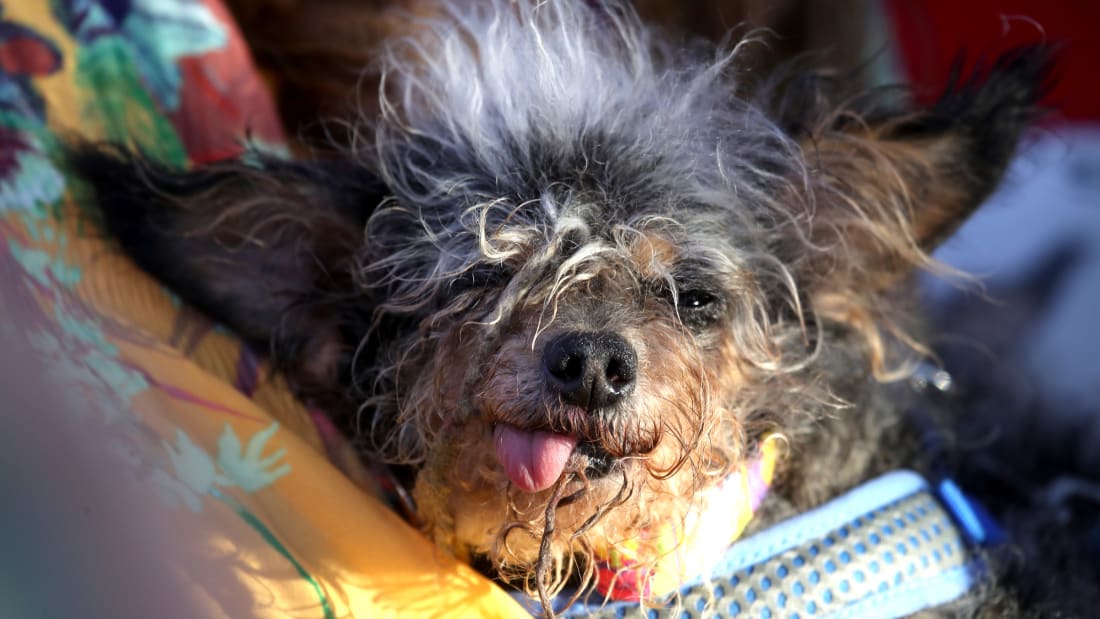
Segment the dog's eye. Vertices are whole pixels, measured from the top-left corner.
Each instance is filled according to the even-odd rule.
[[[691,311],[703,309],[712,304],[718,301],[717,296],[705,291],[684,291],[679,296],[679,302],[681,309],[685,309]]]
[[[690,328],[700,328],[708,326],[717,321],[722,315],[724,304],[721,297],[713,293],[703,290],[684,290],[678,294],[678,310],[682,321]]]

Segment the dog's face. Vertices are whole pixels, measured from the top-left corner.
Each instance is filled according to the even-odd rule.
[[[654,523],[686,519],[698,494],[750,458],[764,433],[786,435],[794,450],[825,416],[863,415],[837,383],[887,375],[898,324],[887,293],[994,188],[1038,97],[1046,55],[1020,50],[948,94],[932,110],[910,111],[896,89],[853,94],[842,81],[804,70],[753,84],[741,83],[735,56],[663,44],[620,5],[564,1],[525,7],[502,0],[446,10],[444,18],[417,24],[387,55],[382,116],[364,121],[363,138],[342,160],[217,165],[183,175],[144,164],[140,177],[157,191],[116,190],[119,162],[90,152],[75,161],[96,184],[107,225],[139,261],[187,297],[256,342],[272,342],[274,357],[305,397],[353,421],[365,444],[388,461],[413,467],[419,513],[436,541],[455,550],[489,554],[503,570],[524,573],[540,557],[567,567],[571,555],[636,537]],[[148,203],[177,196],[154,212]]]
[[[784,379],[814,352],[783,240],[797,230],[806,195],[796,187],[807,178],[799,146],[755,108],[733,97],[727,61],[709,65],[684,57],[659,66],[648,50],[659,45],[624,12],[553,3],[534,10],[490,9],[419,32],[420,48],[398,47],[393,56],[392,109],[376,127],[376,151],[385,185],[396,194],[367,221],[367,243],[358,258],[360,287],[381,291],[381,311],[388,316],[408,315],[417,328],[381,342],[382,353],[365,373],[379,388],[370,414],[384,451],[422,466],[416,485],[417,507],[442,545],[489,554],[506,568],[534,563],[543,543],[548,503],[556,506],[552,552],[558,559],[608,540],[628,540],[656,522],[683,520],[700,489],[713,484],[739,465],[763,432],[779,429],[772,413],[788,399],[798,406],[829,399],[821,385]],[[781,383],[799,392],[796,399],[778,395]]]
[[[759,269],[751,276],[743,252],[689,219],[707,209],[675,204],[672,191],[609,205],[606,195],[562,195],[559,202],[531,208],[535,220],[523,222],[517,202],[497,201],[477,217],[490,219],[470,240],[493,249],[462,248],[479,259],[462,267],[469,275],[458,274],[442,293],[442,309],[423,321],[434,325],[434,334],[418,333],[396,347],[396,354],[415,353],[392,366],[397,385],[407,380],[408,397],[398,400],[396,415],[416,433],[426,467],[417,482],[417,499],[425,516],[453,521],[453,542],[480,552],[495,552],[507,563],[529,564],[538,553],[546,504],[554,494],[571,499],[556,512],[562,545],[599,507],[617,503],[616,514],[597,523],[589,534],[596,539],[627,539],[641,525],[682,516],[696,490],[728,473],[746,450],[743,412],[733,408],[746,376],[779,355],[770,356],[761,329],[797,331],[797,323],[761,322],[752,312],[765,302]],[[717,213],[708,222],[721,226]]]

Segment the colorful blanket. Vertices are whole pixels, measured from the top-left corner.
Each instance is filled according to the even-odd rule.
[[[196,556],[236,580],[234,587],[212,588],[181,572],[179,587],[192,587],[211,617],[238,616],[241,608],[256,617],[525,616],[509,596],[465,566],[443,556],[377,499],[372,480],[342,437],[319,416],[303,409],[257,356],[227,332],[156,285],[106,241],[73,202],[80,180],[66,177],[54,163],[59,139],[68,135],[128,142],[167,162],[185,166],[234,155],[245,138],[266,147],[281,148],[283,140],[273,103],[224,7],[216,0],[0,0],[0,305],[4,335],[16,338],[49,368],[45,379],[58,387],[51,395],[66,401],[54,422],[93,424],[109,429],[102,453],[132,473],[103,483],[132,484],[150,497],[150,507],[170,530],[185,531]]]

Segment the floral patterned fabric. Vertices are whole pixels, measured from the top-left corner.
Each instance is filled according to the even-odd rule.
[[[227,600],[225,591],[197,590],[210,617],[235,616],[243,608],[256,617],[523,616],[524,612],[505,593],[466,567],[442,555],[375,497],[370,476],[344,440],[316,412],[305,411],[257,357],[227,332],[156,285],[115,249],[73,203],[81,180],[66,177],[55,164],[59,140],[71,135],[128,142],[167,162],[185,166],[235,155],[245,137],[262,147],[282,148],[283,138],[271,100],[223,6],[215,0],[0,0],[0,307],[3,335],[21,339],[48,367],[46,379],[66,403],[59,418],[110,427],[113,444],[101,446],[105,456],[117,459],[135,473],[117,482],[146,485],[165,521],[187,522],[194,547],[210,561],[224,561],[252,600]],[[196,587],[182,574],[180,587]]]

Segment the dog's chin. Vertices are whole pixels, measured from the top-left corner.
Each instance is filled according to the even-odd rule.
[[[532,565],[538,559],[547,509],[555,494],[561,495],[554,508],[555,532],[552,538],[551,553],[557,556],[577,552],[578,548],[573,542],[573,534],[589,523],[601,507],[616,503],[624,486],[628,463],[602,462],[598,463],[599,471],[608,470],[606,474],[585,478],[575,473],[565,473],[572,478],[562,486],[533,493],[521,492],[507,481],[492,488],[473,489],[452,496],[451,508],[455,529],[455,540],[459,546],[475,554],[489,556],[505,565]],[[584,535],[593,541],[605,537],[604,528],[609,525],[617,531],[638,518],[633,510],[624,506],[610,511]],[[588,466],[589,456],[575,454],[569,466],[585,467],[594,472],[597,465]]]
[[[623,473],[628,462],[621,458],[615,458],[596,442],[590,441],[585,441],[578,444],[566,470],[579,471],[587,481],[594,483],[600,483],[610,477],[621,477],[615,473]],[[609,483],[616,483],[612,479]]]
[[[654,514],[642,512],[643,508],[669,514],[683,510],[682,501],[672,499],[681,495],[669,491],[677,480],[656,480],[637,458],[613,458],[593,443],[580,442],[570,456],[561,478],[549,488],[535,492],[526,492],[516,486],[500,468],[473,484],[461,484],[450,489],[449,515],[453,520],[455,545],[460,552],[487,556],[498,563],[515,567],[534,564],[539,557],[548,506],[558,497],[553,510],[555,532],[551,539],[550,553],[558,557],[579,552],[586,546],[599,545],[603,540],[631,538],[638,534],[639,524],[650,519]],[[586,532],[578,538],[574,534],[582,529]]]
[[[615,539],[631,539],[652,520],[682,517],[692,493],[692,476],[681,471],[673,475],[654,475],[656,465],[682,455],[680,444],[667,440],[649,454],[622,456],[610,453],[599,442],[536,430],[525,430],[475,419],[452,431],[447,441],[454,460],[429,461],[416,483],[415,496],[430,536],[461,555],[484,555],[497,564],[518,568],[536,563],[544,534],[548,508],[553,501],[554,532],[549,552],[558,557]],[[528,479],[517,474],[515,462],[502,461],[512,457],[526,465],[543,456],[554,461]],[[555,452],[569,445],[567,454]],[[446,449],[432,451],[446,457]],[[502,447],[501,440],[511,443]]]

